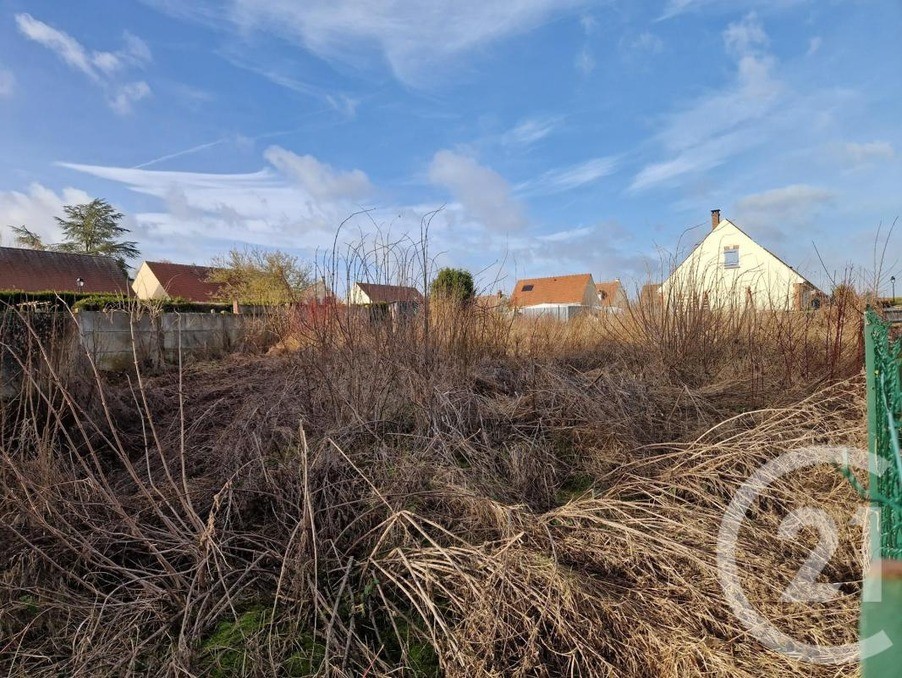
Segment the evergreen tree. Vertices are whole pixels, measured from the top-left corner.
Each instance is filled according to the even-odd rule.
[[[93,254],[117,258],[124,269],[127,260],[140,256],[136,241],[120,240],[129,230],[121,226],[120,222],[124,215],[118,212],[108,203],[101,199],[95,199],[89,203],[78,205],[68,205],[64,207],[65,218],[55,217],[63,232],[65,241],[56,248],[60,251]]]
[[[465,303],[472,299],[475,291],[473,278],[469,271],[463,269],[443,268],[438,273],[431,285],[431,295],[439,299],[456,301],[460,303]]]

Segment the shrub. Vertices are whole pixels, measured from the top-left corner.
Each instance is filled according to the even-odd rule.
[[[430,288],[431,295],[439,299],[455,301],[462,303],[471,300],[474,295],[474,283],[472,275],[464,269],[442,268],[433,281]]]

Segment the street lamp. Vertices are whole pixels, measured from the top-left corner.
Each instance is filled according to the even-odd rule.
[[[895,276],[891,276],[890,278],[892,294],[892,304],[895,305],[896,296],[895,293],[895,282],[896,280]]]
[[[83,278],[81,277],[77,277],[76,280],[76,284],[80,292],[83,289],[85,282]]]

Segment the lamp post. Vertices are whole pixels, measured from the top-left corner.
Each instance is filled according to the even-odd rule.
[[[894,306],[896,302],[895,287],[895,283],[896,279],[895,276],[891,276],[890,278],[892,294],[892,303]]]

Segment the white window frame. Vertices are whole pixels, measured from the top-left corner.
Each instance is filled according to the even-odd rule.
[[[725,246],[723,249],[723,268],[728,269],[735,269],[740,267],[740,260],[739,245],[734,246]]]

